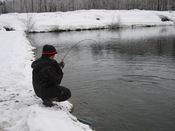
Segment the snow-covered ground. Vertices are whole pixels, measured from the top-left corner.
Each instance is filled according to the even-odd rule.
[[[80,11],[66,12],[44,13],[17,14],[19,13],[4,14],[0,15],[0,62],[1,60],[0,69],[0,115],[0,131],[82,131],[84,130],[89,131],[93,130],[90,127],[79,122],[76,117],[69,113],[69,111],[72,107],[72,104],[68,101],[60,103],[55,103],[58,105],[52,108],[47,108],[42,105],[42,101],[34,95],[31,78],[32,78],[32,70],[30,66],[34,58],[31,46],[25,35],[25,31],[43,32],[61,30],[73,30],[86,29],[107,28],[116,25],[120,27],[154,26],[173,26],[175,19],[175,11],[170,11],[160,12],[156,11],[126,10],[117,11],[97,10],[78,10]],[[5,31],[7,30],[13,30],[11,31]]]
[[[20,14],[16,13],[8,14],[4,14],[0,16],[0,29],[3,28],[8,28],[16,30],[24,30],[38,32],[56,31],[61,30],[72,30],[91,29],[104,28],[108,28],[112,26],[126,27],[151,26],[155,26],[174,25],[175,17],[175,11],[166,11],[162,12],[158,11],[133,10],[110,10],[112,11],[104,10],[79,10],[77,11],[64,12],[46,13],[30,13],[28,14],[24,13]]]
[[[32,77],[31,70],[30,66],[33,59],[32,48],[26,38],[23,32],[15,31],[9,31],[11,32],[4,31],[0,31],[0,41],[1,46],[0,51],[0,62],[1,60],[0,69],[0,111],[0,131],[59,131],[80,131],[87,130],[92,131],[88,126],[81,123],[77,121],[76,117],[75,117],[69,113],[69,109],[73,106],[68,101],[60,103],[55,103],[58,105],[50,109],[42,106],[42,101],[35,96],[32,87],[31,79]]]

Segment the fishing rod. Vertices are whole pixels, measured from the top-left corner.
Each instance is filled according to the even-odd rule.
[[[63,62],[64,60],[71,50],[76,46],[82,42],[87,41],[92,41],[98,44],[101,50],[102,50],[102,49],[99,43],[96,41],[92,39],[86,39],[82,40],[73,45],[67,52],[63,57],[62,60]]]

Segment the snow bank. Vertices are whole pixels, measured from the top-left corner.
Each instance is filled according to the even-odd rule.
[[[11,14],[1,14],[0,17],[0,28],[2,28],[2,27],[8,30],[16,30],[21,31],[25,30],[24,27],[26,26],[24,26],[22,21],[18,19],[19,14],[15,13]]]
[[[16,131],[82,131],[87,130],[85,131],[90,131],[92,130],[88,126],[78,122],[77,118],[69,113],[69,111],[64,107],[71,108],[72,105],[68,102],[63,102],[61,103],[57,103],[57,106],[56,106],[52,108],[47,108],[40,104],[35,104],[28,107],[23,108],[19,110],[20,113],[13,118],[16,120],[18,120],[12,126],[8,128],[9,130]]]
[[[0,85],[0,115],[1,113],[0,122],[0,130],[3,131],[63,131],[91,131],[90,127],[81,123],[71,114],[69,112],[72,106],[68,101],[54,104],[58,105],[52,108],[43,107],[42,101],[35,96],[33,90],[31,78],[32,78],[32,74],[31,63],[33,59],[32,48],[26,37],[24,33],[20,31],[7,31],[1,30],[0,33],[1,46],[0,51],[0,62],[1,60],[0,69],[0,80],[1,78]]]
[[[39,13],[17,14],[19,13],[1,15],[0,18],[0,27],[4,27],[11,26],[9,27],[14,28],[17,30],[24,30],[30,32],[43,32],[52,31],[73,30],[91,29],[106,28],[111,28],[111,26],[124,27],[138,27],[142,26],[146,27],[153,26],[170,26],[174,25],[175,17],[175,11],[156,11],[134,10],[83,10],[79,10],[77,11],[64,12],[46,13]],[[16,19],[15,22],[11,19]]]

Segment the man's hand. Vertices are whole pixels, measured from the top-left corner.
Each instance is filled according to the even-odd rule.
[[[59,64],[59,66],[63,69],[65,65],[64,61],[62,60]]]

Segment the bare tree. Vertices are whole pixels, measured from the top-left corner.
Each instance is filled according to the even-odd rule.
[[[7,6],[6,7],[6,2],[4,1],[2,2],[1,0],[0,5],[0,14],[3,13],[8,13]]]

